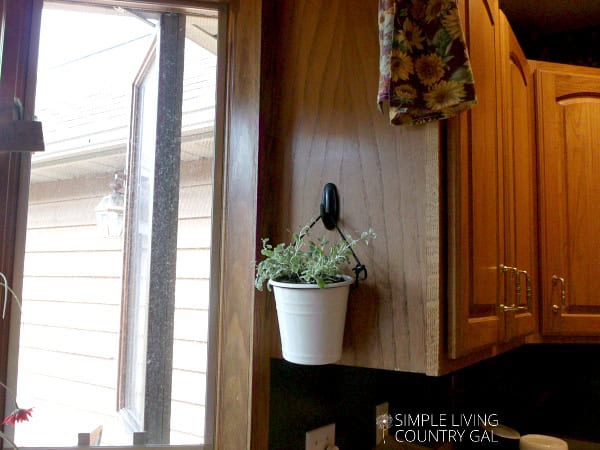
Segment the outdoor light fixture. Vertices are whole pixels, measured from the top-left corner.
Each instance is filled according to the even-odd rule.
[[[112,192],[104,197],[95,208],[96,222],[98,229],[103,236],[109,238],[119,238],[123,235],[124,217],[124,176],[122,172],[115,172],[113,180],[110,184]]]

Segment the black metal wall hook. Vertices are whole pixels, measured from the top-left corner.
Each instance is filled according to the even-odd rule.
[[[320,210],[320,217],[326,229],[331,230],[337,228],[337,223],[339,219],[339,198],[336,185],[332,183],[328,183],[324,186],[321,199]]]
[[[339,197],[336,185],[332,183],[328,183],[324,186],[321,199],[320,210],[320,215],[313,220],[309,226],[309,230],[321,219],[326,229],[331,230],[336,229],[343,240],[348,244],[348,240],[338,226],[339,214]],[[368,272],[366,266],[362,264],[352,248],[350,246],[350,250],[356,262],[356,266],[352,269],[355,275],[355,281],[352,287],[354,288],[358,287],[359,281],[363,281],[367,279]]]

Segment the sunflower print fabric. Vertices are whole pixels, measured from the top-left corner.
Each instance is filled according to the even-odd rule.
[[[391,123],[395,125],[410,124],[419,124],[450,117],[469,108],[477,102],[474,86],[474,81],[455,0],[379,0],[380,77],[378,98],[379,110],[383,110],[383,104],[388,102]]]

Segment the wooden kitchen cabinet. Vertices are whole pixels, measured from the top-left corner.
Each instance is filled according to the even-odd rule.
[[[535,209],[533,149],[522,145],[533,140],[526,124],[531,118],[531,73],[514,40],[503,45],[498,0],[459,0],[460,14],[464,22],[479,102],[473,109],[451,120],[414,127],[392,127],[373,101],[377,88],[378,40],[370,18],[376,15],[377,2],[333,0],[316,6],[290,0],[280,0],[275,11],[278,27],[270,28],[274,64],[263,84],[277,93],[265,136],[274,174],[267,186],[273,194],[262,200],[273,229],[267,234],[275,240],[284,240],[316,213],[324,183],[336,183],[342,199],[341,226],[350,232],[371,227],[379,234],[374,244],[360,250],[360,258],[369,268],[369,278],[350,294],[342,365],[441,375],[518,346],[538,322],[530,311],[501,312],[499,305],[526,304],[526,282],[523,274],[520,301],[516,299],[515,277],[500,270],[501,264],[526,270],[532,278],[532,301],[535,305],[535,257],[528,263],[535,250]],[[273,333],[271,357],[280,357],[278,333]],[[515,84],[515,94],[511,90],[506,78]],[[273,331],[277,327],[273,312]]]
[[[535,62],[536,73],[539,165],[540,187],[540,224],[542,319],[542,331],[544,335],[572,336],[600,336],[600,196],[600,127],[600,70],[556,64]]]
[[[529,335],[537,330],[538,291],[537,284],[539,280],[538,270],[536,186],[537,173],[536,162],[534,89],[533,72],[504,14],[500,11],[500,42],[502,101],[502,135],[504,182],[504,217],[505,231],[504,264],[509,267],[504,277],[505,295],[504,303],[500,307],[500,312],[504,314],[505,320],[504,340],[509,341],[515,338]]]
[[[489,0],[460,1],[461,17],[466,18],[465,29],[479,103],[471,110],[448,122],[448,332],[448,356],[452,359],[535,332],[535,280],[537,276],[536,253],[535,186],[535,154],[532,74],[527,61],[497,3]]]
[[[449,338],[448,353],[451,359],[460,357],[480,348],[496,344],[504,327],[503,318],[498,309],[504,294],[501,274],[497,267],[503,262],[504,227],[501,219],[502,203],[502,184],[501,135],[500,93],[498,3],[488,0],[459,1],[460,14],[463,21],[479,103],[470,110],[448,121],[448,285],[447,289]]]

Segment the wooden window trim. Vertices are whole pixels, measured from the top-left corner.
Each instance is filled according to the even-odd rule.
[[[216,5],[228,15],[220,24],[220,44],[224,58],[219,59],[217,117],[226,128],[216,136],[216,145],[224,149],[223,161],[214,168],[227,174],[219,185],[214,185],[224,196],[212,213],[223,218],[223,225],[213,232],[223,237],[220,250],[221,265],[212,269],[219,272],[221,289],[219,307],[211,310],[211,323],[217,324],[219,337],[213,381],[217,388],[215,397],[206,401],[216,403],[214,426],[206,429],[207,448],[259,450],[268,447],[268,417],[270,336],[268,319],[263,298],[256,296],[252,287],[253,275],[248,269],[248,262],[256,258],[257,231],[259,231],[258,194],[267,159],[259,152],[262,72],[261,67],[263,0],[201,1],[168,2],[182,8]],[[28,154],[10,155],[21,162],[20,167],[8,170],[5,163],[0,164],[0,194],[12,190],[6,196],[9,201],[2,200],[2,234],[12,233],[18,243],[14,249],[0,249],[0,268],[14,267],[13,286],[20,288],[15,281],[21,279],[28,191],[18,187],[28,186],[29,177]],[[36,68],[30,64],[26,80],[28,95],[24,97],[25,114],[33,114]],[[34,45],[29,46],[29,59],[37,61],[37,37],[35,33],[24,33]],[[166,1],[144,1],[148,8],[165,7]],[[0,324],[2,332],[2,345],[6,351],[8,342],[5,324]],[[18,320],[12,319],[14,334],[18,340]],[[19,0],[20,5],[39,3],[42,0]],[[33,18],[31,30],[39,29],[39,18]],[[0,373],[6,371],[7,361],[0,361]],[[125,6],[134,2],[118,2]],[[5,176],[8,172],[15,174],[11,177]]]
[[[0,104],[12,104],[15,96],[22,101],[24,120],[33,120],[33,109],[35,98],[39,36],[39,30],[41,19],[41,0],[24,0],[17,2],[6,0],[0,0],[0,6],[2,45],[0,52],[3,56],[0,79]],[[21,291],[25,243],[25,234],[31,152],[0,152],[0,271],[6,274],[9,282],[17,293]],[[7,313],[11,320],[0,320],[0,379],[14,386],[16,381],[16,368],[17,354],[8,352],[9,341],[18,341],[20,316],[18,308],[12,308],[9,302]],[[6,398],[4,389],[0,389],[0,404],[5,410]],[[12,110],[3,119],[12,119]],[[12,433],[10,428],[4,432]],[[0,448],[5,446],[2,440]]]
[[[23,39],[20,34],[26,32],[26,36],[32,36],[30,32],[36,28],[36,23],[39,19],[38,2],[30,0],[24,2],[23,6],[7,0],[0,0],[0,42],[1,54],[0,62],[1,66],[0,89],[0,151],[43,151],[44,147],[41,124],[33,120],[31,104],[35,96],[35,74],[35,70],[29,70],[37,66],[37,49],[37,40],[33,38]],[[22,110],[15,106],[15,98],[21,102]]]

